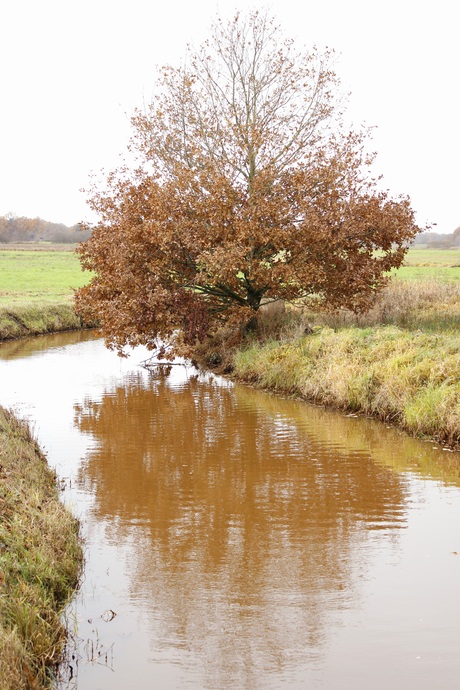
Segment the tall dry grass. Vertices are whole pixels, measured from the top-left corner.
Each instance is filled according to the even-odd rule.
[[[308,333],[314,332],[323,327],[327,327],[336,330],[352,327],[359,328],[371,328],[384,325],[392,325],[411,331],[422,331],[432,333],[449,331],[456,332],[460,326],[460,282],[448,282],[436,280],[415,281],[395,280],[391,281],[388,285],[377,297],[374,305],[367,313],[357,314],[345,309],[333,312],[314,310],[313,305],[300,302],[282,307],[281,303],[277,302],[259,311],[256,330],[245,334],[229,329],[223,329],[214,337],[195,349],[197,364],[219,369],[222,373],[229,373],[232,369],[235,353],[254,341],[262,343],[272,340],[283,342],[290,342]]]
[[[442,330],[460,326],[460,282],[449,282],[437,280],[409,281],[394,279],[388,285],[378,296],[373,307],[366,313],[358,315],[346,310],[328,314],[297,306],[303,317],[314,324],[339,328],[352,325],[362,327],[391,324],[405,328],[431,330]]]

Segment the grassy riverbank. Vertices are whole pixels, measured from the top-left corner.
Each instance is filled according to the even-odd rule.
[[[397,425],[414,435],[431,437],[454,448],[460,448],[460,336],[455,332],[425,333],[390,326],[377,326],[372,328],[346,327],[336,331],[327,327],[317,328],[312,334],[295,338],[287,342],[271,341],[256,343],[235,353],[234,372],[238,379],[277,391],[298,396],[310,401],[350,411],[374,416]]]
[[[27,425],[15,418],[13,414],[0,407],[0,686],[2,690],[28,690],[46,687],[51,683],[53,671],[61,659],[67,635],[62,619],[62,613],[78,582],[82,561],[82,552],[77,522],[60,502],[55,474],[48,466]]]
[[[22,337],[71,330],[77,330],[83,327],[82,321],[75,313],[71,299],[61,302],[38,302],[24,303],[16,302],[8,306],[0,306],[0,341]]]

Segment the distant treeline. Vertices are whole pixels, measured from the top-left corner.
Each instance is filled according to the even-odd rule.
[[[78,224],[69,227],[61,223],[55,223],[47,221],[37,217],[32,219],[24,217],[17,217],[11,214],[4,216],[0,216],[0,243],[29,242],[39,242],[41,241],[59,243],[75,243],[82,242],[90,236],[90,231],[84,229]]]
[[[452,234],[441,234],[433,232],[424,232],[417,235],[413,242],[413,245],[426,245],[427,247],[443,249],[460,247],[460,225]]]

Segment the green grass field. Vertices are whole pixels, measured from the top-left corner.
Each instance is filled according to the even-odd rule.
[[[449,267],[460,267],[460,247],[457,249],[424,249],[412,248],[410,249],[405,261],[405,265],[410,266],[426,266]]]
[[[460,246],[459,249],[449,249],[445,250],[435,249],[410,249],[406,257],[405,264],[401,269],[394,273],[399,278],[407,280],[425,280],[460,281]]]
[[[82,272],[79,261],[74,251],[67,249],[34,250],[30,249],[5,249],[0,250],[0,306],[10,306],[29,303],[42,302],[59,302],[72,300],[73,290],[87,283],[90,276]]]

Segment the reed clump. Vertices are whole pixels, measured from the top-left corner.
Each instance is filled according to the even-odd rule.
[[[12,413],[0,407],[0,687],[4,690],[24,690],[47,687],[52,684],[54,671],[61,660],[68,633],[62,619],[62,613],[78,583],[82,565],[82,551],[78,522],[60,502],[55,473],[49,467],[26,423],[17,419]]]

